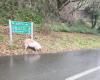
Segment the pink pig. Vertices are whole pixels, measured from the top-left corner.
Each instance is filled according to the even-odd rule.
[[[27,48],[30,48],[34,50],[35,51],[41,51],[41,47],[42,48],[40,44],[36,41],[32,39],[26,39],[24,40],[25,52]]]

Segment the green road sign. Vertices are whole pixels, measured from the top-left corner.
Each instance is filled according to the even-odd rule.
[[[33,22],[27,22],[13,21],[9,20],[9,33],[10,39],[9,43],[12,47],[13,43],[13,33],[22,34],[28,34],[32,37],[30,38],[33,39]]]
[[[32,34],[32,29],[31,31],[32,26],[31,22],[23,22],[15,21],[11,21],[12,32],[14,33],[21,34]]]

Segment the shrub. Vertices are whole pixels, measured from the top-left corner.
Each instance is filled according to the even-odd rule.
[[[34,11],[30,9],[24,9],[20,10],[16,10],[12,16],[11,17],[11,12],[7,11],[9,12],[5,11],[2,11],[0,10],[1,11],[0,16],[0,25],[7,25],[8,24],[8,20],[11,19],[11,20],[24,21],[31,21],[37,24],[38,24],[42,23],[43,19],[42,15],[37,12]]]
[[[60,32],[58,31],[64,32],[69,31],[69,28],[67,24],[63,23],[58,23],[56,22],[50,25],[50,26],[53,31],[55,31]]]
[[[43,19],[42,15],[37,12],[31,10],[25,9],[26,10],[21,10],[17,11],[15,18],[16,20],[23,21],[32,21],[37,24],[38,24],[42,23]]]
[[[91,29],[90,27],[85,24],[86,23],[80,20],[76,22],[75,25],[71,26],[70,28],[71,32],[75,32],[84,33],[89,33],[92,34],[90,33],[95,34],[98,32],[94,29]]]

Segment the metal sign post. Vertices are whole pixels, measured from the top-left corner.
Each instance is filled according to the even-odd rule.
[[[31,22],[31,39],[33,39],[33,22]]]
[[[12,46],[13,44],[12,33],[12,31],[11,20],[9,20],[9,34],[10,38],[9,45]]]

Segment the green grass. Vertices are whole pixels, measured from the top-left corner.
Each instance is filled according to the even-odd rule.
[[[99,37],[95,37],[88,39],[83,38],[79,36],[77,36],[76,38],[75,36],[74,43],[75,45],[80,48],[94,48],[99,47],[100,43],[100,38]]]
[[[50,34],[46,35],[39,33],[35,32],[34,34],[35,36],[33,37],[37,37],[34,39],[39,42],[42,46],[43,47],[42,52],[43,53],[53,53],[67,51],[80,49],[84,48],[88,49],[89,48],[100,48],[100,36],[93,35],[89,34],[75,33],[59,32],[53,32]],[[0,52],[6,51],[3,53],[8,53],[9,51],[9,54],[16,54],[14,55],[18,54],[16,55],[20,54],[18,55],[22,54],[22,52],[24,49],[22,41],[25,39],[25,36],[19,35],[13,36],[14,43],[13,47],[9,47],[9,44],[7,42],[9,38],[7,35],[2,36],[4,37],[2,44],[0,45],[1,49],[0,47]],[[2,53],[1,55],[3,55]]]
[[[70,31],[70,30],[67,24],[61,23],[54,23],[50,25],[51,29],[54,31],[59,32],[63,32]]]
[[[85,25],[78,23],[72,26],[70,26],[66,23],[57,23],[55,22],[51,24],[49,23],[48,25],[46,22],[46,25],[42,24],[36,24],[32,25],[35,27],[33,28],[34,32],[34,39],[39,42],[42,46],[43,47],[42,52],[45,53],[50,53],[61,52],[65,51],[74,50],[85,48],[87,49],[88,48],[100,48],[100,36],[98,35],[93,35],[98,33],[97,32],[95,29],[91,29],[91,28]],[[20,35],[13,35],[14,45],[11,49],[11,46],[10,48],[8,44],[9,36],[7,34],[3,35],[1,34],[3,34],[2,29],[0,36],[0,41],[2,44],[0,45],[1,49],[0,47],[0,52],[6,51],[3,53],[8,53],[9,51],[9,54],[20,54],[23,50],[24,49],[22,41],[27,37],[30,37],[27,35],[28,36]],[[45,36],[42,32],[39,33],[34,31],[39,31],[37,30],[43,30],[44,34],[45,33],[47,34]],[[47,31],[51,30],[49,34],[48,35]]]
[[[94,34],[98,34],[98,31],[96,29],[92,29],[85,24],[80,22],[75,23],[74,25],[70,26],[66,23],[59,23],[55,22],[51,24],[48,24],[48,27],[52,28],[50,29],[57,32],[72,32],[85,33]]]
[[[48,52],[57,52],[71,50],[75,50],[84,48],[88,49],[86,48],[100,48],[100,37],[98,36],[93,35],[89,34],[74,33],[59,32],[55,32],[57,33],[52,33],[52,36],[51,35],[45,36],[40,37],[42,36],[37,36],[39,37],[38,40],[44,47],[46,49],[48,49]],[[54,34],[56,36],[53,37]]]

